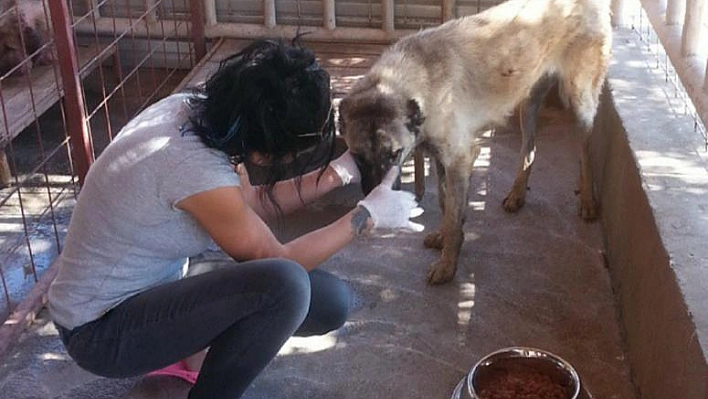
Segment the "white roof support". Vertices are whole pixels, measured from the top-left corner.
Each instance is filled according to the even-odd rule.
[[[705,39],[704,34],[705,29],[703,24],[707,0],[686,0],[686,6],[685,21],[683,26],[682,39],[682,44],[681,48],[683,56],[691,56],[699,54],[701,43],[705,48]]]
[[[273,28],[277,25],[276,15],[275,0],[263,0],[264,20],[264,26],[267,28]]]
[[[667,0],[666,7],[666,17],[665,21],[667,25],[677,25],[682,23],[684,19],[685,12],[686,6],[686,0]]]

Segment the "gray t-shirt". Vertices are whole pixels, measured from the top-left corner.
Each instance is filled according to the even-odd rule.
[[[239,185],[239,179],[225,153],[206,147],[198,137],[188,129],[188,119],[192,111],[186,102],[188,94],[174,94],[149,107],[127,124],[91,166],[73,212],[63,251],[58,258],[59,273],[49,289],[49,309],[54,320],[68,330],[96,319],[129,297],[155,286],[177,280],[183,276],[189,257],[199,254],[213,245],[212,239],[190,214],[175,208],[175,204],[186,197],[218,187]]]

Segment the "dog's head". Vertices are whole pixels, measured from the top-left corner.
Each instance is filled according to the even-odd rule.
[[[366,195],[380,183],[388,170],[393,166],[400,166],[417,144],[417,139],[423,120],[418,102],[389,92],[385,92],[376,86],[366,90],[353,93],[343,99],[339,106],[339,128],[360,170],[362,190]]]
[[[9,23],[13,22],[4,17],[0,24],[0,75],[3,75],[23,61],[26,57],[25,53],[22,46],[22,40],[20,37],[20,29],[15,25]],[[20,74],[26,72],[24,69],[19,71]]]

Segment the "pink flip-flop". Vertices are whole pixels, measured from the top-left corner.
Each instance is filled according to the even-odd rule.
[[[199,372],[189,370],[185,361],[182,360],[178,362],[161,369],[148,373],[147,376],[171,376],[179,378],[193,385],[196,382]]]

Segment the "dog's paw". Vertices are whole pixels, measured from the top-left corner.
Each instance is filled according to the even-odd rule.
[[[424,246],[427,248],[442,250],[443,246],[443,235],[439,231],[428,234],[424,239]]]
[[[455,265],[452,265],[441,262],[437,262],[432,265],[430,269],[427,277],[427,281],[429,285],[438,285],[446,283],[452,280],[455,274],[456,270]]]
[[[503,200],[502,204],[505,211],[512,213],[516,212],[521,209],[525,203],[525,198],[517,196],[511,193]]]

